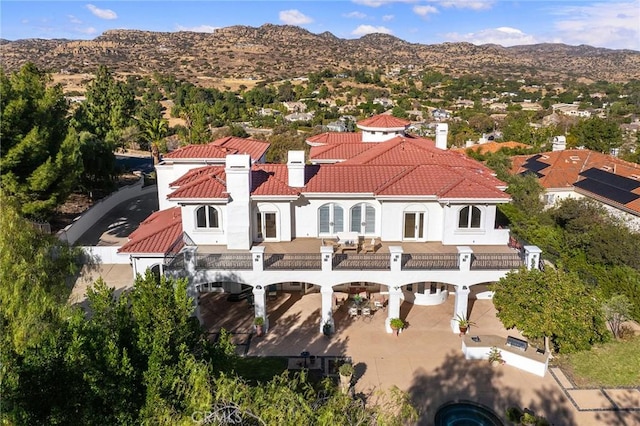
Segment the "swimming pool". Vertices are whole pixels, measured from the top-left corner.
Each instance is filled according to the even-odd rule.
[[[491,409],[480,404],[470,401],[452,401],[442,405],[437,411],[435,417],[435,426],[503,426],[503,423]]]

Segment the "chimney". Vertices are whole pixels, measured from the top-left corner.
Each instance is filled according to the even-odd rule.
[[[287,164],[288,174],[288,184],[290,187],[299,188],[305,186],[305,151],[288,151],[288,160]]]
[[[438,123],[436,126],[436,136],[435,147],[444,150],[447,150],[448,125],[447,123]]]
[[[250,198],[251,184],[251,159],[249,155],[245,154],[231,154],[226,156],[226,165],[225,169],[226,179],[226,187],[229,194],[229,200],[227,206],[227,219],[226,223],[227,239],[227,247],[230,249],[238,249],[247,250],[251,248],[252,241],[251,230],[251,202]]]
[[[554,136],[552,142],[552,151],[562,151],[566,149],[566,137],[564,136]]]

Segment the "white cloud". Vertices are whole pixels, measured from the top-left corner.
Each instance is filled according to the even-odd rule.
[[[341,15],[344,17],[349,18],[360,19],[364,19],[368,16],[367,15],[361,12],[355,11]]]
[[[187,31],[191,32],[208,33],[212,33],[217,29],[221,27],[216,27],[208,25],[201,25],[190,27],[180,25],[176,25],[176,31]]]
[[[573,6],[559,7],[554,13],[561,16],[567,17],[555,22],[556,35],[566,44],[586,44],[594,46],[613,48],[622,48],[640,50],[640,0],[626,2],[606,3],[596,3],[584,6]]]
[[[541,42],[535,36],[527,34],[518,29],[510,27],[500,27],[496,28],[485,29],[477,32],[464,34],[456,33],[449,33],[445,35],[446,39],[451,41],[468,42],[478,45],[483,44],[496,44],[506,46],[533,44]]]
[[[417,3],[418,0],[353,0],[354,3],[362,5],[376,8],[383,5],[394,3]]]
[[[391,30],[383,26],[361,25],[354,30],[350,33],[357,36],[361,36],[374,33],[392,34]]]
[[[396,17],[393,15],[385,15],[383,16],[382,17],[382,21],[387,22],[391,21]]]
[[[75,32],[87,35],[97,34],[97,30],[93,27],[88,27],[84,28],[75,28],[74,30]]]
[[[478,10],[484,10],[491,9],[495,1],[493,0],[429,0],[433,2],[437,2],[441,6],[447,8],[467,9]]]
[[[285,24],[292,25],[302,25],[311,23],[314,20],[295,9],[290,9],[292,10],[279,11],[279,20]]]
[[[68,15],[68,18],[71,23],[77,24],[81,24],[82,22],[82,21],[73,15]]]
[[[438,11],[435,7],[427,5],[417,5],[413,7],[413,12],[418,15],[424,17],[425,17],[431,14],[435,14],[439,12]]]
[[[100,9],[94,5],[92,4],[88,4],[87,3],[86,8],[91,11],[92,14],[102,19],[110,20],[117,19],[117,14],[113,11],[109,9]]]

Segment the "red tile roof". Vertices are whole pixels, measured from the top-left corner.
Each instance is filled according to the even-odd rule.
[[[234,137],[226,137],[214,141],[210,143],[201,145],[197,144],[189,145],[178,149],[167,154],[163,155],[163,159],[219,159],[223,160],[229,154],[249,154],[253,161],[258,160],[265,154],[270,145],[268,142]]]
[[[539,182],[545,189],[567,189],[574,188],[574,183],[584,178],[579,174],[592,168],[608,171],[622,177],[640,180],[640,165],[624,161],[612,156],[589,150],[573,149],[553,152],[549,152],[533,155],[512,156],[512,172],[518,174],[527,172],[535,168],[539,175]],[[640,215],[640,198],[621,206]],[[618,207],[620,205],[612,200],[601,200]],[[640,188],[631,191],[635,194],[640,194]],[[581,188],[578,192],[585,193]],[[531,163],[535,162],[536,167]],[[603,197],[595,197],[600,199]]]
[[[410,121],[395,117],[391,115],[383,114],[379,114],[371,117],[357,122],[357,127],[378,128],[404,128],[411,124]]]
[[[144,253],[165,254],[171,249],[179,249],[183,233],[180,207],[175,207],[168,209],[156,212],[143,221],[135,231],[129,235],[129,241],[120,248],[119,253]]]
[[[226,190],[226,175],[224,166],[208,166],[192,170],[170,185],[179,186],[177,190],[168,195],[168,199],[174,200],[187,199],[228,199],[228,194]],[[287,166],[283,164],[253,164],[252,169],[252,183],[251,194],[257,196],[261,195],[282,196],[297,196],[300,192],[288,186],[288,175]]]
[[[362,142],[362,132],[328,132],[312,136],[306,139],[307,144],[314,146],[320,145],[343,144],[358,144]]]

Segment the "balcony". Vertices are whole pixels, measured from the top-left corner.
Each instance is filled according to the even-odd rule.
[[[249,251],[228,250],[223,246],[198,246],[194,260],[187,261],[188,255],[184,252],[174,256],[165,268],[169,271],[177,271],[188,269],[190,261],[196,271],[210,270],[229,271],[237,270],[258,271],[298,270],[321,271],[359,270],[374,271],[416,271],[441,270],[445,271],[484,270],[512,270],[526,265],[525,261],[526,253],[506,246],[475,246],[469,247],[445,246],[439,243],[387,242],[375,253],[333,253],[325,251],[321,253],[321,241],[317,239],[298,239],[291,242],[267,243],[257,244]]]

